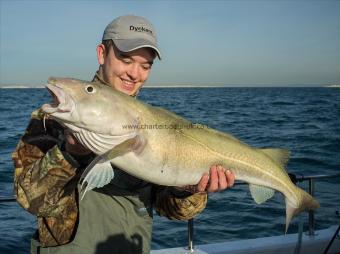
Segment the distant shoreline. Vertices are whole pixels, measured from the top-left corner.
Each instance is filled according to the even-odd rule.
[[[196,85],[198,86],[192,85],[167,85],[153,86],[147,85],[142,88],[147,88],[151,89],[160,88],[310,88],[331,87],[340,87],[340,85],[287,85],[273,86],[267,85],[269,86],[263,85],[245,85],[239,86],[235,85],[225,86],[220,86],[214,85],[216,86],[200,85]],[[43,86],[24,86],[16,85],[10,86],[6,85],[8,86],[0,86],[0,89],[45,89],[45,87]]]
[[[340,88],[340,84],[335,84],[333,85],[326,85],[326,87],[332,87],[335,88],[333,87]]]
[[[35,87],[31,86],[33,87],[27,86],[2,86],[4,87],[0,86],[0,89],[42,89],[46,87]]]

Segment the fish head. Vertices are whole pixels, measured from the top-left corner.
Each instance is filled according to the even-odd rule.
[[[53,98],[53,103],[44,104],[41,109],[52,118],[56,120],[74,132],[78,132],[81,130],[86,130],[93,133],[116,136],[128,135],[132,131],[123,127],[135,123],[136,117],[128,106],[124,102],[121,93],[106,85],[74,79],[64,78],[49,78],[48,83],[46,86]]]

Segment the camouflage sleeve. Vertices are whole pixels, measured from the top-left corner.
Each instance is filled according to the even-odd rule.
[[[68,242],[70,240],[77,218],[78,210],[76,202],[76,195],[75,188],[78,181],[74,181],[76,173],[75,169],[64,157],[58,146],[62,129],[55,121],[50,120],[46,120],[44,125],[40,111],[32,112],[32,118],[26,131],[12,155],[15,167],[14,180],[14,189],[17,201],[22,207],[31,213],[37,215],[38,220],[39,240],[43,246],[53,246]]]
[[[192,194],[187,192],[179,191],[176,189],[170,187],[162,188],[157,187],[155,198],[155,210],[160,216],[164,216],[172,220],[187,220],[192,218],[202,212],[206,205],[207,201],[207,193],[200,193]]]
[[[66,191],[64,188],[75,174],[75,170],[64,158],[57,146],[55,146],[49,150],[45,155],[35,146],[26,143],[21,140],[12,156],[15,164],[14,186],[17,200],[21,206],[33,214],[40,216],[52,216],[56,213],[58,213],[57,208],[64,203],[64,198],[69,198],[67,194],[70,194],[70,190]]]

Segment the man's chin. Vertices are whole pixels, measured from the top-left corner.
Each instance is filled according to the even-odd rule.
[[[135,89],[133,88],[134,89],[129,89],[123,88],[122,91],[124,93],[131,96],[132,95],[135,93]]]

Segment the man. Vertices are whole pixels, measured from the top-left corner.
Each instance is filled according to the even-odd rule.
[[[217,165],[211,165],[210,174],[205,174],[197,185],[177,189],[168,187],[156,186],[131,176],[116,168],[114,179],[106,186],[89,191],[80,203],[78,196],[79,191],[77,183],[83,170],[94,157],[93,153],[81,146],[71,134],[56,122],[48,118],[39,110],[32,113],[32,118],[25,134],[20,141],[13,155],[15,166],[15,188],[18,202],[26,209],[38,217],[38,232],[32,240],[32,253],[148,253],[150,249],[152,222],[152,211],[154,207],[158,213],[171,219],[186,220],[192,218],[204,209],[207,201],[206,191],[211,192],[221,190],[233,185],[234,177],[230,172]],[[156,57],[161,58],[157,45],[155,31],[152,25],[145,18],[134,16],[122,16],[111,22],[106,28],[104,32],[102,43],[97,46],[97,57],[100,66],[93,81],[107,85],[131,96],[135,96],[149,76],[153,62]]]

